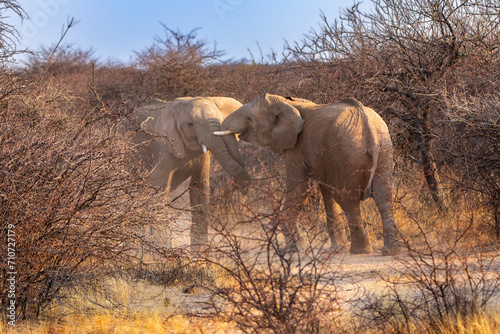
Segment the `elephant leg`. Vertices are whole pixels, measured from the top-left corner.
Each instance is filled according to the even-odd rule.
[[[334,251],[338,251],[343,252],[347,251],[347,239],[346,232],[342,217],[340,216],[341,210],[340,206],[334,200],[331,191],[327,187],[321,186],[320,188],[322,193],[325,209],[327,221],[327,228],[328,232],[331,242],[331,246]]]
[[[369,243],[368,237],[364,228],[361,216],[360,205],[360,201],[351,203],[348,207],[344,209],[348,216],[348,221],[351,237],[351,241],[350,254],[367,254],[372,252],[372,249]]]
[[[283,211],[285,212],[284,219],[284,223],[281,224],[283,232],[285,235],[287,250],[293,251],[297,251],[301,243],[300,235],[296,225],[296,221],[299,214],[303,209],[307,197],[308,177],[307,170],[304,165],[300,156],[289,152],[284,152],[284,158],[285,162],[287,179],[286,180],[286,189],[287,189]]]
[[[163,195],[164,203],[169,203],[169,199],[168,199],[171,189],[173,174],[172,172],[169,172],[166,177],[166,180]],[[172,249],[172,235],[171,228],[169,225],[169,227],[165,229],[164,234],[165,232],[165,239],[166,243],[165,247],[168,249]]]
[[[384,249],[383,247],[382,255],[393,255],[399,253],[401,250],[401,245],[399,241],[399,231],[394,221],[392,207],[392,187],[390,182],[390,178],[384,177],[384,174],[376,174],[372,182],[373,188],[373,197],[382,219],[383,227]]]
[[[205,246],[208,244],[208,206],[210,190],[210,158],[208,154],[201,156],[202,161],[200,162],[201,168],[194,173],[191,178],[190,189],[190,198],[192,209],[192,223],[190,235],[191,239],[191,246],[195,249],[201,250]]]
[[[304,187],[300,186],[300,189],[296,188],[290,192],[288,192],[285,199],[284,210],[284,220],[282,220],[280,225],[285,236],[286,244],[286,248],[291,251],[295,251],[299,249],[301,245],[301,239],[300,234],[297,228],[296,221],[298,216],[303,209],[307,196],[306,192],[307,190],[307,184],[304,184]]]

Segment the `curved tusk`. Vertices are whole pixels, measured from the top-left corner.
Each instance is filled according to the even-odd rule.
[[[235,133],[230,130],[225,130],[221,131],[214,131],[213,134],[219,136],[234,134]]]
[[[206,153],[208,150],[205,144],[200,145],[202,146],[203,153]]]

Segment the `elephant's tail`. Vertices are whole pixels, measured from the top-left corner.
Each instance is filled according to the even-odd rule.
[[[368,144],[367,153],[371,159],[371,167],[369,170],[369,175],[362,194],[361,195],[361,200],[367,199],[373,196],[372,191],[372,183],[378,164],[378,160],[381,149],[381,146],[377,135],[373,125],[369,120],[368,123],[368,136],[367,140]]]
[[[361,195],[361,200],[364,200],[369,198],[373,196],[372,191],[372,183],[375,173],[378,162],[378,159],[379,151],[368,152],[372,160],[372,166],[369,172],[370,172],[369,175],[368,180]]]

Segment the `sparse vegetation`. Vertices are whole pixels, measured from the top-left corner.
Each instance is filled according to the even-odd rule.
[[[222,63],[223,52],[197,37],[197,30],[185,34],[164,26],[165,37],[158,37],[129,64],[101,63],[90,50],[77,50],[63,44],[32,56],[23,67],[11,67],[12,56],[17,52],[15,27],[0,23],[0,201],[2,267],[0,271],[1,332],[16,333],[80,332],[85,333],[133,332],[170,333],[202,332],[341,333],[494,333],[499,331],[500,147],[500,21],[497,1],[372,0],[373,11],[365,14],[356,4],[333,23],[323,13],[320,28],[288,46],[282,61],[273,53],[269,62]],[[228,176],[215,162],[212,167],[212,248],[193,258],[185,248],[168,249],[161,234],[179,224],[182,212],[163,200],[160,193],[149,186],[146,175],[134,158],[134,148],[121,123],[135,107],[151,96],[166,99],[189,95],[225,95],[246,102],[265,92],[329,103],[350,96],[377,110],[389,125],[395,146],[395,217],[404,237],[407,251],[388,265],[361,274],[380,285],[376,291],[364,290],[358,272],[348,265],[357,258],[330,253],[319,190],[311,183],[307,208],[300,216],[304,248],[301,254],[284,253],[281,233],[284,173],[281,156],[243,143],[239,145],[255,182],[246,195],[234,189]],[[7,236],[14,227],[16,234],[16,275],[15,298],[8,297]],[[364,202],[363,215],[376,248],[381,239],[381,223],[372,202]],[[0,11],[25,16],[17,1],[0,1]],[[14,299],[16,327],[9,325],[7,307]]]
[[[464,247],[462,240],[469,232],[467,228],[453,231],[448,235],[438,239],[431,237],[431,233],[424,231],[417,222],[424,241],[419,245],[412,241],[407,241],[408,256],[397,258],[399,265],[389,277],[380,277],[387,283],[385,291],[380,295],[376,293],[362,301],[358,317],[368,319],[367,327],[376,327],[382,332],[391,331],[409,333],[435,328],[445,324],[451,328],[455,326],[450,319],[457,319],[457,324],[482,316],[490,303],[494,302],[500,291],[500,275],[498,271],[498,253],[488,253],[483,249],[471,248],[468,241]]]

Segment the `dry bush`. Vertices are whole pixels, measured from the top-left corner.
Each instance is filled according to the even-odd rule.
[[[210,251],[200,259],[199,263],[215,268],[224,279],[202,282],[201,287],[213,294],[209,305],[220,319],[233,323],[245,333],[295,333],[348,332],[346,321],[340,319],[344,314],[338,311],[342,309],[337,291],[337,281],[347,279],[339,268],[342,262],[338,254],[331,253],[329,237],[326,231],[323,204],[316,186],[312,183],[306,208],[297,221],[301,242],[301,252],[291,252],[286,247],[283,231],[290,223],[282,212],[285,197],[284,186],[285,175],[282,166],[281,156],[266,149],[256,149],[249,144],[240,144],[244,159],[252,170],[254,181],[247,194],[243,195],[232,187],[229,178],[217,174],[213,175],[217,181],[212,203],[213,220],[211,227],[214,232]]]
[[[414,333],[423,333],[432,332],[442,324],[450,324],[452,319],[472,319],[488,312],[490,304],[497,298],[500,291],[500,276],[498,269],[500,264],[498,252],[485,252],[482,248],[463,241],[468,239],[467,234],[471,233],[471,229],[460,229],[442,234],[437,239],[433,234],[425,230],[416,220],[414,221],[423,236],[424,242],[419,243],[412,240],[406,242],[407,254],[396,258],[398,264],[391,275],[379,277],[387,283],[385,292],[378,294],[374,293],[356,302],[361,309],[356,315],[363,325],[379,332]]]
[[[145,73],[131,64],[124,64],[111,61],[103,63],[93,56],[93,50],[84,50],[76,48],[70,45],[62,44],[54,51],[49,48],[42,48],[31,55],[22,68],[22,74],[30,80],[33,86],[37,81],[50,82],[70,93],[74,100],[65,108],[75,114],[79,114],[83,111],[93,107],[97,91],[100,102],[123,114],[129,112],[152,95],[145,87]]]
[[[289,95],[291,87],[298,85],[301,79],[296,72],[291,71],[295,66],[284,61],[263,62],[250,64],[226,62],[222,61],[223,51],[218,50],[215,44],[212,48],[208,42],[197,38],[197,28],[188,33],[173,30],[163,25],[165,37],[156,37],[153,45],[144,50],[136,52],[135,67],[143,73],[140,93],[149,96],[153,95],[168,100],[183,96],[226,96],[235,98],[243,102],[249,101],[266,92],[272,92],[276,94]]]
[[[93,55],[94,51],[92,49],[84,50],[68,45],[60,45],[55,48],[55,46],[49,47],[43,47],[35,53],[31,54],[25,65],[24,69],[33,75],[44,76],[45,81],[49,77],[54,77],[59,79],[66,78],[65,86],[68,87],[84,89],[88,80],[80,81],[80,85],[76,85],[75,82],[81,79],[82,73],[88,72],[87,76],[92,73],[87,69],[90,69],[92,64],[96,64],[99,60]]]
[[[37,53],[32,53],[25,63],[23,68],[19,70],[17,74],[23,77],[27,84],[27,89],[32,91],[29,102],[22,101],[26,108],[33,109],[36,114],[36,108],[45,108],[46,94],[59,94],[51,99],[53,113],[63,113],[62,117],[84,117],[83,114],[94,107],[95,103],[95,96],[88,87],[94,86],[94,71],[97,60],[93,55],[93,50],[86,50],[76,49],[69,45],[58,45],[57,49],[45,48],[41,48]],[[52,86],[51,91],[47,90],[43,92],[44,86]],[[35,91],[40,90],[38,97]]]
[[[499,79],[498,75],[499,61],[494,68],[487,66],[476,66],[472,69],[462,71],[464,78],[456,82],[469,87],[456,89],[452,92],[446,94],[446,108],[444,112],[446,117],[443,123],[443,137],[450,138],[442,148],[443,154],[449,172],[445,174],[450,180],[452,184],[453,201],[458,197],[476,199],[476,203],[487,208],[492,213],[483,222],[486,233],[500,238],[500,148],[500,103],[497,93],[500,87],[497,83]],[[479,68],[484,73],[487,80],[477,80],[472,79]]]
[[[158,96],[164,99],[170,100],[178,97],[203,95],[205,86],[210,79],[210,74],[206,67],[215,62],[223,55],[223,52],[217,50],[215,46],[211,50],[207,41],[197,39],[196,29],[186,34],[179,31],[175,31],[164,25],[165,38],[157,36],[153,45],[145,50],[138,52],[136,61],[138,68],[146,71],[144,87],[145,91]]]
[[[92,109],[82,110],[77,114],[71,114],[74,96],[49,81],[25,88],[22,95],[13,95],[4,101],[0,115],[0,160],[1,218],[2,222],[1,239],[7,241],[7,225],[15,232],[15,257],[16,281],[15,302],[17,315],[23,318],[40,316],[51,301],[64,299],[63,288],[83,285],[113,266],[121,266],[134,254],[141,237],[136,234],[141,225],[156,222],[155,198],[152,194],[150,188],[145,186],[140,169],[135,168],[131,160],[133,149],[128,143],[128,137],[118,131],[115,122],[116,112],[95,101]],[[9,269],[3,265],[0,277],[2,311],[11,298],[7,299],[6,287]],[[1,252],[7,254],[7,243],[2,241]]]
[[[221,95],[234,97],[243,103],[250,101],[265,93],[271,93],[286,96],[294,94],[294,87],[299,86],[302,79],[297,71],[291,71],[296,68],[293,64],[282,63],[278,64],[224,64],[214,65],[209,68],[211,72],[211,79],[207,84],[204,94],[209,95]]]
[[[285,197],[277,195],[273,183],[273,176],[269,176],[267,181],[261,183],[250,190],[249,194],[258,194],[257,198],[231,203],[238,196],[232,196],[230,189],[221,196],[228,211],[219,212],[217,219],[212,226],[215,231],[210,252],[199,261],[218,269],[225,279],[212,282],[203,281],[201,286],[212,294],[210,306],[215,310],[217,317],[225,321],[234,322],[239,329],[246,333],[314,333],[335,328],[339,307],[335,282],[342,278],[342,273],[332,264],[328,238],[313,225],[318,222],[317,211],[308,212],[300,218],[304,223],[300,231],[304,252],[291,252],[287,250],[281,231],[288,223],[281,212]]]
[[[145,74],[139,70],[130,65],[108,63],[108,64],[96,66],[93,85],[100,96],[103,102],[115,108],[119,108],[121,105],[126,104],[129,110],[138,105],[149,97],[149,93],[144,88]]]

